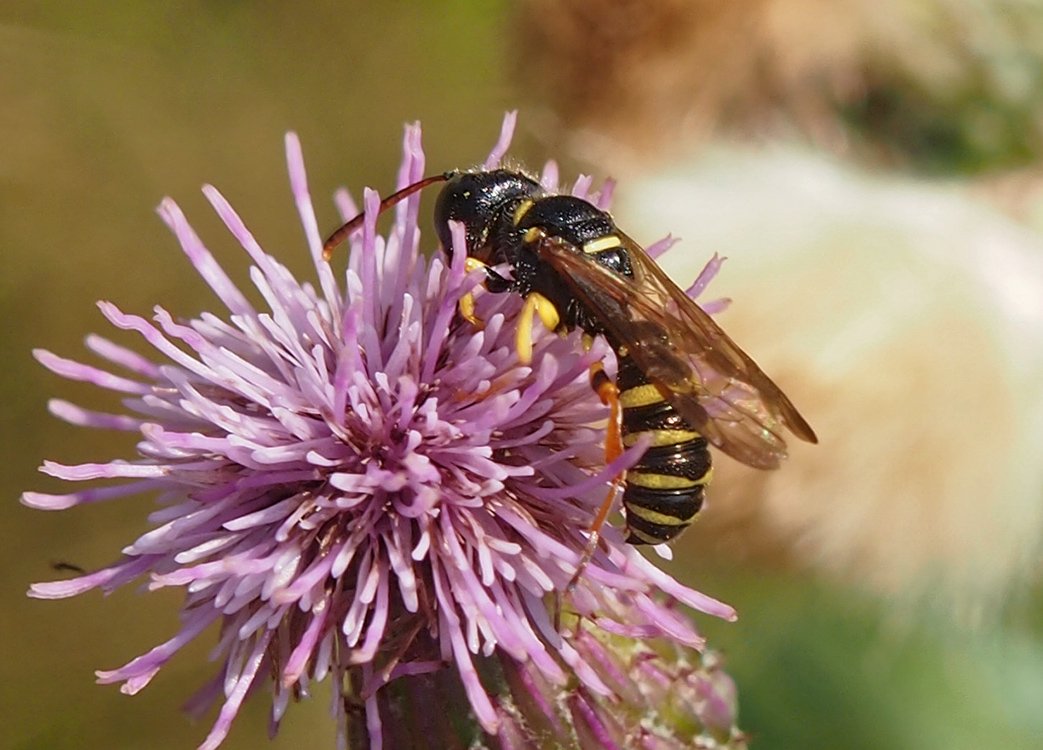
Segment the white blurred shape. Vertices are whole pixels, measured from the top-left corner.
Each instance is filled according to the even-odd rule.
[[[615,215],[627,232],[647,243],[670,231],[683,240],[661,260],[664,266],[684,288],[713,251],[730,258],[708,294],[732,296],[734,303],[718,320],[784,389],[820,435],[818,447],[791,442],[791,461],[767,476],[722,459],[703,530],[738,529],[742,545],[790,549],[803,561],[885,593],[913,597],[936,595],[973,618],[987,612],[1025,575],[1038,571],[1043,501],[1043,237],[988,210],[956,184],[867,175],[806,152],[779,148],[762,151],[714,150],[667,173],[622,185]]]

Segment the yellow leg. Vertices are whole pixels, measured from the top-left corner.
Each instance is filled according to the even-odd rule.
[[[536,312],[544,326],[548,330],[553,331],[558,328],[560,321],[560,315],[555,305],[547,298],[541,294],[537,293],[530,294],[536,298]]]
[[[458,303],[458,309],[461,316],[478,329],[484,328],[484,323],[475,315],[475,300],[473,292],[468,292],[462,296]],[[475,258],[468,256],[465,261],[465,270],[468,273],[480,268],[487,268],[487,264]]]
[[[533,292],[526,296],[524,304],[519,316],[516,332],[516,349],[519,360],[522,364],[529,364],[532,358],[533,318],[538,315],[544,326],[551,330],[555,330],[559,325],[560,317],[556,307],[546,297],[539,293]]]

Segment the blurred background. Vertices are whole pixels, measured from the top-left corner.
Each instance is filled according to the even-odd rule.
[[[48,514],[18,505],[22,490],[63,491],[35,470],[45,457],[71,464],[133,453],[133,438],[77,431],[46,414],[50,396],[112,410],[115,399],[50,375],[30,357],[35,346],[80,359],[88,332],[109,333],[93,303],[104,298],[142,314],[158,303],[186,317],[216,305],[152,210],[164,195],[173,196],[233,278],[245,282],[245,261],[197,191],[204,181],[222,189],[266,248],[300,274],[308,263],[285,175],[282,136],[290,128],[300,133],[321,222],[337,223],[328,195],[338,186],[388,188],[394,179],[403,122],[422,120],[430,169],[474,165],[489,152],[505,109],[521,109],[513,156],[535,167],[555,157],[567,182],[579,171],[620,179],[614,213],[621,227],[646,245],[669,232],[684,239],[663,261],[684,287],[713,251],[730,257],[709,293],[735,300],[720,322],[787,391],[820,435],[820,446],[797,446],[783,470],[766,475],[721,459],[708,510],[677,546],[671,569],[686,582],[738,607],[738,623],[701,622],[740,687],[740,721],[756,748],[1037,748],[1043,736],[1043,591],[1040,578],[1043,478],[1043,4],[1030,0],[712,0],[645,2],[254,3],[8,2],[0,8],[0,302],[3,318],[3,513],[0,697],[5,717],[0,748],[185,748],[204,738],[209,723],[192,724],[177,708],[210,674],[206,642],[193,645],[133,700],[94,683],[93,670],[116,667],[168,637],[177,627],[177,592],[144,595],[132,590],[49,603],[24,598],[28,583],[70,575],[55,565],[103,566],[143,530],[151,505],[143,498]],[[325,693],[290,710],[279,738],[266,744],[266,701],[259,695],[240,715],[225,748],[333,747]]]

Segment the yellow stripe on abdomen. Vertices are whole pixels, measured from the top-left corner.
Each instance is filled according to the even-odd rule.
[[[713,473],[712,465],[702,476],[696,479],[674,475],[632,470],[626,474],[627,483],[650,489],[682,489],[708,485],[712,481]]]
[[[664,544],[664,539],[648,533],[637,527],[628,527],[628,531],[630,536],[629,541],[634,544],[636,539],[638,543],[653,545]]]
[[[676,445],[693,440],[701,437],[700,433],[690,430],[646,430],[628,434],[624,436],[622,441],[625,446],[629,447],[637,443],[643,435],[649,435],[653,438],[650,447],[656,447]]]
[[[619,398],[621,405],[625,409],[652,405],[666,401],[660,388],[653,384],[649,383],[631,388],[621,392]]]
[[[661,526],[680,526],[687,525],[691,522],[692,518],[679,518],[675,516],[659,512],[646,507],[631,504],[626,508],[627,514],[636,516],[649,523]],[[657,540],[653,543],[658,543],[662,540]]]
[[[691,479],[687,477],[665,474],[632,470],[626,473],[627,483],[650,489],[680,489],[693,488],[706,483],[708,479],[706,475],[697,479]]]

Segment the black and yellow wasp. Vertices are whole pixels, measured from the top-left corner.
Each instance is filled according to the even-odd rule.
[[[618,230],[609,214],[577,196],[547,193],[538,182],[521,172],[499,169],[490,171],[447,172],[409,186],[383,200],[382,210],[433,183],[446,182],[436,202],[434,224],[443,248],[450,253],[453,246],[449,221],[465,226],[469,268],[485,268],[487,290],[519,293],[525,300],[518,326],[517,349],[522,362],[532,357],[531,326],[536,315],[550,330],[569,331],[579,328],[588,336],[604,336],[618,357],[615,383],[598,367],[591,373],[592,386],[611,409],[605,455],[609,462],[646,435],[650,447],[626,475],[623,498],[629,544],[657,544],[673,539],[691,523],[701,506],[712,471],[708,442],[743,463],[762,469],[776,468],[786,455],[784,428],[807,442],[818,442],[814,432],[780,388],[667,276],[638,244]],[[325,256],[362,223],[361,215],[339,228],[325,243]],[[589,559],[613,500],[611,491],[591,529],[591,543],[583,560]],[[465,298],[460,311],[473,321],[473,301]],[[507,265],[510,279],[493,269]]]

